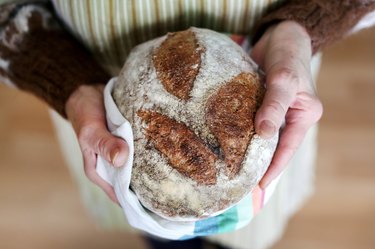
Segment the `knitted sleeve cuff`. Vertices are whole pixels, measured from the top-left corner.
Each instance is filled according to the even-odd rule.
[[[62,29],[49,9],[48,5],[42,4],[30,4],[21,6],[16,6],[13,4],[0,6],[0,81],[5,83],[12,84],[19,88],[30,92],[41,98],[64,117],[66,117],[65,108],[65,104],[70,95],[81,85],[105,84],[108,80],[109,76],[92,57],[88,51],[66,31]]]
[[[314,53],[326,46],[344,37],[356,24],[364,15],[374,10],[375,8],[375,0],[345,0],[341,1],[335,0],[312,0],[308,1],[300,0],[291,0],[289,1],[285,1],[268,12],[260,20],[255,27],[253,43],[257,42],[266,30],[270,26],[284,20],[293,20],[305,27],[311,38],[312,48]]]

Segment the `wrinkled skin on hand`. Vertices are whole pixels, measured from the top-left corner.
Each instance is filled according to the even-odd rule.
[[[266,173],[259,184],[263,189],[283,171],[301,143],[309,128],[312,126],[321,118],[323,110],[322,105],[317,96],[310,69],[311,56],[312,54],[310,37],[304,28],[297,23],[292,21],[284,21],[274,26],[270,27],[255,45],[251,53],[252,58],[258,63],[266,75],[266,92],[264,100],[256,115],[255,124],[256,132],[261,136],[265,138],[272,137],[281,127],[280,140],[272,161]]]
[[[70,96],[66,104],[66,110],[67,116],[72,124],[77,136],[80,147],[82,152],[84,164],[84,171],[87,177],[95,184],[102,188],[112,201],[119,203],[114,192],[113,187],[99,176],[96,171],[96,164],[97,156],[99,155],[109,162],[115,167],[121,167],[127,160],[129,151],[127,143],[123,140],[113,135],[107,130],[103,96],[104,85],[94,86],[82,85]]]

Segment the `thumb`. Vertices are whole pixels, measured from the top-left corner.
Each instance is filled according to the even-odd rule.
[[[102,156],[106,161],[110,162],[113,166],[118,167],[123,166],[128,158],[129,153],[129,149],[128,145],[125,140],[115,136],[108,132],[106,128],[99,128],[95,133],[92,139],[91,143],[96,154]]]

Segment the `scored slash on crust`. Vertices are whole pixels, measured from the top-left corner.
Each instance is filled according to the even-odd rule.
[[[253,84],[260,80],[256,74],[248,73],[241,73],[220,88],[208,98],[206,106],[206,122],[210,130],[219,142],[220,148],[219,152],[214,152],[191,130],[186,125],[157,112],[150,110],[139,110],[137,114],[148,126],[145,130],[146,136],[160,153],[161,152],[169,161],[171,166],[181,173],[193,179],[201,184],[210,185],[215,184],[217,171],[214,163],[219,159],[223,157],[226,164],[226,175],[231,179],[239,173],[247,148],[252,137],[255,133],[254,124],[255,113],[263,96],[264,90],[260,84]],[[170,33],[153,55],[153,61],[159,81],[163,84],[165,90],[169,93],[184,101],[189,101],[190,93],[201,64],[201,53],[205,50],[198,44],[194,33],[189,30],[174,33]]]
[[[259,80],[255,74],[247,73],[242,73],[237,76],[221,87],[208,99],[206,107],[206,122],[210,130],[218,141],[223,152],[227,170],[226,174],[231,178],[239,173],[246,151],[252,137],[255,133],[254,124],[255,113],[262,98],[264,91],[259,84],[253,84],[253,82]]]
[[[174,120],[162,114],[153,111],[141,110],[136,113],[142,120],[148,124],[146,131],[146,135],[149,141],[152,141],[156,149],[160,151],[170,161],[170,165],[183,175],[186,175],[199,183],[209,185],[216,183],[216,173],[215,162],[217,157],[204,143],[198,136],[185,125]]]
[[[199,71],[201,63],[201,54],[205,51],[199,45],[194,34],[191,30],[184,31],[173,33],[169,33],[165,41],[156,50],[153,56],[153,63],[154,63],[158,78],[162,83],[167,92],[183,100],[188,100],[190,97],[190,92],[193,86],[194,81]]]
[[[226,174],[230,179],[238,174],[249,143],[252,137],[255,133],[253,123],[258,101],[263,97],[263,91],[260,84],[253,84],[253,80],[258,80],[256,75],[249,73],[242,73],[221,87],[208,99],[206,107],[206,121],[210,130],[217,139],[220,145],[226,165]],[[208,146],[191,130],[184,124],[168,117],[155,111],[147,110],[138,110],[137,115],[149,126],[144,130],[148,140],[152,142],[156,149],[169,159],[170,165],[183,175],[186,175],[201,184],[210,185],[216,183],[216,173],[215,163],[220,157],[210,150]]]

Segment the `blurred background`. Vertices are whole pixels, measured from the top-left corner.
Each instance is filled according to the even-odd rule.
[[[319,142],[316,181],[316,193],[290,221],[283,237],[272,249],[337,249],[375,249],[375,27],[361,32],[325,50],[321,72],[318,81],[318,92],[326,110],[320,124]],[[0,248],[8,249],[25,248],[124,248],[140,249],[146,248],[142,241],[137,235],[118,231],[103,231],[97,228],[86,212],[81,201],[75,184],[70,176],[60,152],[46,106],[33,96],[0,85]]]

